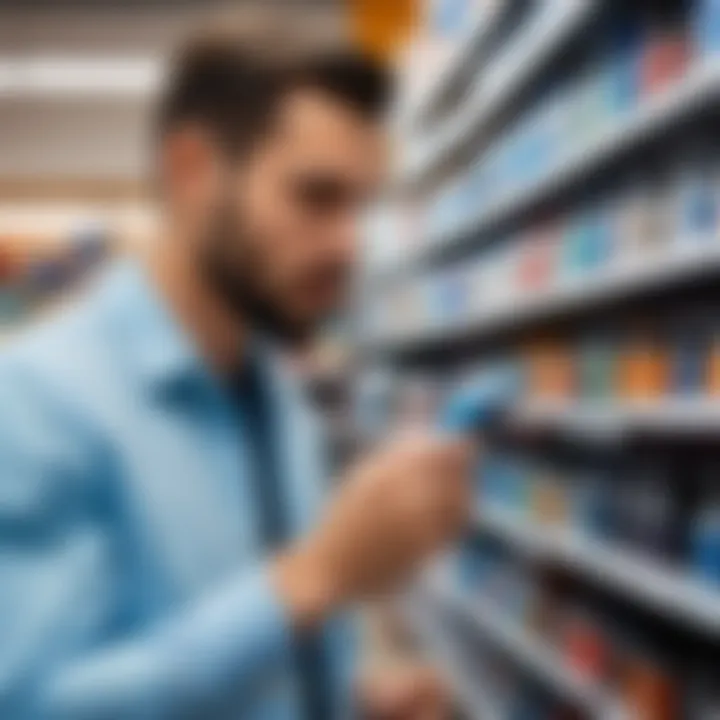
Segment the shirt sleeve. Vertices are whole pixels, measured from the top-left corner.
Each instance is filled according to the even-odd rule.
[[[213,717],[212,709],[245,704],[291,656],[291,629],[288,616],[264,565],[240,571],[194,603],[178,607],[158,624],[137,627],[132,634],[110,631],[124,587],[113,564],[113,537],[94,513],[93,469],[88,466],[94,446],[65,421],[59,429],[52,408],[36,405],[33,393],[15,393],[15,383],[0,382],[0,717],[4,720],[108,720]]]
[[[164,627],[116,646],[90,653],[55,669],[38,687],[36,710],[38,717],[54,720],[97,720],[101,718],[154,718],[196,717],[200,711],[219,706],[230,697],[238,699],[238,683],[249,695],[262,677],[262,672],[289,654],[289,632],[284,609],[279,601],[264,569],[240,575],[225,586],[172,619]]]

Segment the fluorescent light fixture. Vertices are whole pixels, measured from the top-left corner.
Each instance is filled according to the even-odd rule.
[[[46,237],[51,241],[63,238],[79,228],[91,226],[108,227],[117,232],[130,235],[151,233],[155,226],[156,212],[152,205],[142,202],[103,202],[97,203],[28,201],[0,203],[0,235],[10,238],[28,236],[41,238]]]
[[[91,96],[144,96],[154,93],[163,77],[163,63],[159,58],[139,57],[84,56],[55,56],[9,57],[0,57],[0,97]]]

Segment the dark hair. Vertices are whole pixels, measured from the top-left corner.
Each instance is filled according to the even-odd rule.
[[[206,127],[225,151],[233,155],[239,153],[263,132],[279,102],[292,90],[306,87],[319,90],[343,102],[368,119],[379,119],[387,107],[391,93],[390,75],[377,61],[345,45],[316,43],[303,45],[298,39],[278,31],[250,35],[235,32],[205,33],[190,40],[176,56],[157,112],[156,127],[159,138],[183,123],[196,122]]]

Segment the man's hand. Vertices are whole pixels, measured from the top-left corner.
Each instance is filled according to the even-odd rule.
[[[471,505],[470,478],[475,452],[472,443],[438,437],[425,436],[406,439],[368,458],[350,472],[348,479],[342,484],[321,525],[311,536],[279,558],[274,567],[275,580],[297,626],[302,628],[319,622],[336,608],[390,589],[408,577],[423,560],[456,538],[467,522]]]
[[[361,679],[358,685],[358,697],[360,716],[364,720],[447,720],[451,715],[451,702],[448,692],[434,669],[426,665],[412,664],[410,665],[378,669],[367,673]]]

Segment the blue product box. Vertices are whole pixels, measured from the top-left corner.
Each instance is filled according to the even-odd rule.
[[[716,461],[710,461],[699,467],[699,493],[697,510],[691,520],[689,529],[690,545],[690,564],[693,574],[701,580],[716,586],[720,584],[720,497],[718,480],[720,468]]]
[[[607,262],[610,258],[612,250],[612,230],[611,219],[603,206],[589,214],[586,220],[586,224],[583,247],[581,252],[580,265],[580,270],[596,270]]]
[[[693,25],[696,46],[701,56],[708,56],[720,52],[720,0],[697,0],[694,13],[695,17]]]
[[[607,53],[606,78],[608,93],[608,105],[612,114],[620,114],[635,107],[640,96],[643,41],[640,23],[635,19],[625,18],[616,22],[611,29]]]
[[[575,239],[571,256],[571,263],[570,272],[576,275],[585,273],[592,265],[594,238],[594,234],[593,215],[589,212],[584,212],[579,218],[576,227]]]
[[[497,455],[493,460],[491,470],[490,483],[486,487],[486,497],[487,503],[514,512],[520,512],[524,510],[524,472],[520,464],[515,458],[505,455]],[[483,467],[483,472],[487,471]]]
[[[586,235],[586,219],[582,216],[571,219],[568,223],[561,242],[561,259],[560,263],[561,269],[560,274],[562,278],[573,278],[582,267],[582,256]]]
[[[442,36],[451,38],[461,36],[465,29],[470,16],[471,4],[470,0],[436,0],[432,3],[432,7],[429,17],[430,28],[433,33]]]
[[[552,132],[552,100],[548,100],[539,110],[535,112],[524,129],[524,133],[519,144],[517,163],[515,169],[516,182],[523,178],[531,182],[545,172],[549,164],[556,156],[557,147]]]
[[[468,314],[468,297],[466,277],[461,268],[447,272],[441,281],[441,313],[444,319],[452,322],[459,321]]]
[[[467,543],[460,552],[459,563],[462,583],[465,589],[471,591],[482,591],[497,573],[500,563],[500,558],[494,548],[484,543]]]
[[[711,325],[703,315],[699,314],[688,317],[684,316],[677,324],[673,337],[672,383],[674,392],[679,395],[701,395],[704,391],[707,381],[707,365],[711,350],[712,337],[711,332]]]
[[[497,502],[502,486],[502,458],[495,452],[490,452],[482,461],[477,471],[477,482],[480,505]]]
[[[708,497],[704,506],[694,519],[691,526],[691,561],[694,572],[701,580],[716,585],[720,585],[720,506],[715,498]]]
[[[709,154],[704,157],[697,155],[680,173],[677,180],[677,241],[681,246],[690,247],[714,243],[717,236],[720,217],[720,196],[717,176],[709,161]]]

